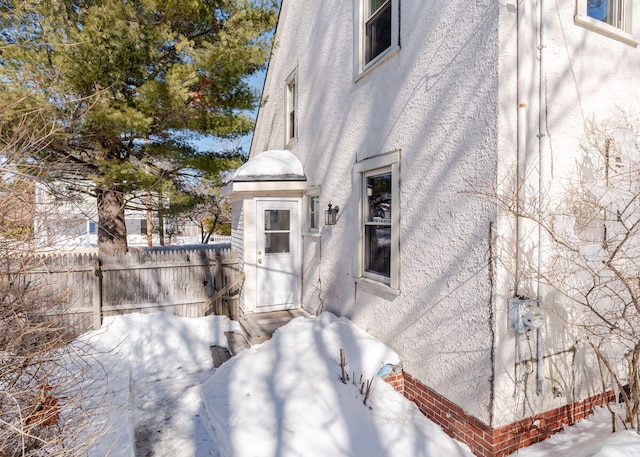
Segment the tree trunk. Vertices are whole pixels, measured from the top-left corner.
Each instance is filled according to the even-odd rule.
[[[124,203],[124,198],[123,193],[115,189],[99,189],[97,193],[98,225],[98,244],[100,253],[109,254],[123,254],[127,252],[127,235],[125,222]]]

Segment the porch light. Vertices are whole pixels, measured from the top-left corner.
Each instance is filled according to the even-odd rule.
[[[337,221],[337,216],[339,211],[339,207],[337,206],[333,206],[330,202],[328,205],[328,210],[325,211],[325,225],[335,225]]]

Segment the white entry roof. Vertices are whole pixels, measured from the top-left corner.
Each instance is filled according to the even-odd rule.
[[[234,182],[261,181],[306,181],[306,177],[301,163],[297,157],[289,151],[285,150],[269,150],[255,156],[235,171],[229,181]]]

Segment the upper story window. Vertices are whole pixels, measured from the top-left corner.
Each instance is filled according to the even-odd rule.
[[[354,184],[358,186],[357,193],[360,202],[359,241],[359,247],[357,255],[357,277],[378,283],[397,291],[399,286],[399,152],[395,151],[358,162],[354,167],[355,175]]]
[[[576,23],[589,29],[634,46],[640,43],[640,0],[577,0],[577,6]]]
[[[297,72],[295,71],[287,78],[286,85],[286,92],[285,96],[286,102],[286,110],[285,128],[286,134],[285,143],[288,144],[297,138],[297,115],[298,95]]]
[[[625,31],[629,28],[630,24],[627,24],[627,20],[630,14],[628,14],[631,7],[632,1],[628,0],[587,0],[587,14],[588,16],[606,23]]]
[[[357,0],[359,4],[359,14],[360,20],[357,59],[358,73],[360,73],[380,60],[386,55],[399,47],[399,0]]]

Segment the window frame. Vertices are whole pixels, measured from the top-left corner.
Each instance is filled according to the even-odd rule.
[[[609,37],[616,40],[635,47],[640,43],[640,0],[620,0],[625,3],[624,7],[625,11],[625,20],[624,29],[588,15],[588,0],[577,0],[577,9],[575,17],[575,23],[587,29]]]
[[[304,211],[305,217],[305,227],[304,234],[310,236],[319,236],[322,222],[322,212],[320,209],[320,190],[319,186],[308,189],[305,193],[305,207]],[[317,205],[315,214],[312,214],[312,200],[316,200]],[[316,226],[312,228],[311,219],[315,215]]]
[[[400,287],[400,256],[399,252],[400,244],[399,218],[400,214],[400,150],[395,150],[357,162],[354,166],[353,192],[357,197],[358,214],[357,235],[358,243],[355,264],[355,276],[357,281],[376,286],[397,294]],[[391,173],[391,232],[390,255],[390,271],[389,277],[365,270],[365,250],[366,238],[365,227],[367,226],[365,205],[367,204],[366,189],[367,177],[377,176]]]
[[[367,17],[367,3],[371,0],[355,0],[357,3],[357,37],[355,45],[356,48],[354,54],[356,59],[355,66],[355,72],[358,77],[365,73],[372,68],[384,61],[400,49],[400,0],[386,0],[390,3],[391,13],[391,45],[369,61],[365,63],[366,57],[367,32],[366,27],[368,20],[381,10],[384,5],[378,8],[371,16]]]
[[[288,145],[297,141],[298,135],[298,108],[299,104],[298,77],[297,67],[285,81],[285,144]],[[293,120],[291,117],[293,114]]]

